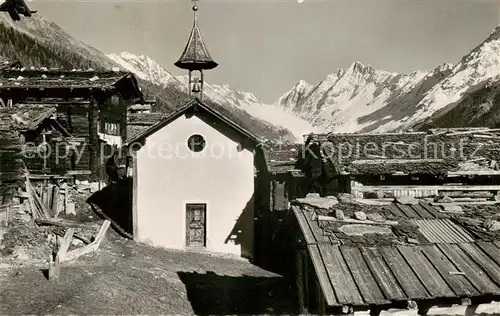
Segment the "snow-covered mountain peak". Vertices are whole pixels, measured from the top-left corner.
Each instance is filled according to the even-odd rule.
[[[375,70],[372,66],[368,65],[366,65],[358,61],[354,61],[347,69],[347,72],[362,72],[360,73],[366,72],[370,72]]]
[[[108,54],[106,56],[128,71],[132,72],[140,78],[151,82],[164,88],[168,86],[176,86],[180,88],[182,85],[176,78],[155,61],[146,55],[139,55],[139,56],[129,52],[123,52],[118,54],[114,53]]]
[[[435,68],[432,72],[440,72],[452,70],[452,69],[456,66],[451,63],[444,63]]]
[[[445,63],[430,71],[416,71],[406,74],[399,74],[376,69],[359,61],[352,63],[346,70],[340,69],[329,75],[310,90],[306,90],[299,84],[279,98],[276,103],[280,106],[292,110],[316,126],[320,126],[329,131],[340,132],[374,131],[381,132],[408,128],[423,120],[442,108],[452,106],[476,87],[481,86],[495,78],[500,78],[500,25],[483,42],[468,53],[455,64]]]

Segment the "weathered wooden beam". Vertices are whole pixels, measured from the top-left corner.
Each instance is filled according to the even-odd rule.
[[[71,251],[65,254],[64,261],[74,260],[78,258],[83,255],[87,254],[94,251],[98,249],[100,245],[103,240],[106,233],[111,223],[109,220],[105,220],[100,229],[93,242],[88,245]]]
[[[89,225],[73,221],[61,219],[60,218],[56,219],[46,218],[37,218],[36,220],[35,218],[35,223],[39,225],[48,225],[62,227],[72,227],[76,228],[85,227]]]
[[[99,147],[98,124],[99,119],[98,114],[99,102],[94,98],[92,98],[89,108],[88,116],[89,126],[89,169],[94,177],[98,176],[99,160]]]
[[[92,174],[91,170],[69,170],[68,172],[67,170],[66,176],[83,175],[88,175]]]
[[[350,219],[346,218],[342,220],[340,220],[334,217],[321,215],[319,215],[315,218],[319,221],[329,221],[342,223],[353,224],[359,224],[380,225],[397,225],[400,223],[397,221],[386,221],[380,222],[368,220],[364,220]]]
[[[49,263],[48,276],[49,280],[53,281],[57,281],[59,279],[60,269],[60,262],[58,257],[57,256],[54,260],[54,256],[51,254],[49,258]]]
[[[60,263],[65,260],[66,255],[72,239],[74,232],[73,228],[69,228],[65,233],[60,245],[57,253],[54,259],[51,253],[49,264],[49,280],[58,280],[60,272]]]
[[[56,258],[59,257],[59,262],[65,261],[64,260],[67,253],[73,237],[74,232],[74,228],[68,228],[66,231],[64,236],[61,242],[59,249],[57,253]]]
[[[473,134],[479,132],[489,132],[494,131],[494,130],[487,128],[480,128],[471,130],[464,131],[454,132],[446,134],[448,136],[455,136],[462,135]]]
[[[46,175],[29,174],[28,177],[29,179],[34,180],[41,180],[60,179],[68,179],[72,177],[65,175],[46,174]]]
[[[430,204],[435,206],[452,205],[491,205],[500,204],[500,201],[454,201],[450,203],[446,203],[432,202]]]
[[[397,186],[390,185],[386,186],[361,186],[355,185],[355,190],[359,192],[368,192],[384,190],[388,191],[391,190],[429,190],[452,191],[500,191],[500,185],[445,185],[425,186],[411,185],[403,186],[405,185]]]
[[[365,159],[363,160],[356,160],[352,161],[352,164],[377,164],[381,163],[384,164],[393,164],[414,163],[426,163],[443,162],[446,160],[442,159]]]
[[[78,233],[74,233],[73,236],[73,238],[81,240],[83,243],[87,245],[91,243],[92,241]],[[63,236],[65,235],[62,235],[56,232],[56,234],[62,237]]]
[[[471,170],[469,171],[459,171],[449,172],[446,174],[450,177],[467,176],[473,175],[480,176],[500,176],[500,171],[496,170]]]

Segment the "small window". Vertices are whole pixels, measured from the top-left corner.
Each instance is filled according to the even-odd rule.
[[[114,135],[119,136],[120,134],[119,124],[117,123],[112,123],[106,122],[104,128],[104,134],[110,135]]]
[[[196,134],[191,136],[190,136],[188,140],[188,144],[187,144],[189,149],[194,152],[200,152],[205,148],[206,142],[202,135]]]

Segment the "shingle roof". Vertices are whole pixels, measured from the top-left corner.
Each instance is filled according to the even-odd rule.
[[[284,144],[280,145],[266,144],[263,145],[266,162],[269,172],[282,173],[286,173],[293,170],[297,170],[297,162],[301,152],[302,144]]]
[[[129,75],[129,73],[123,72],[117,72],[111,71],[105,72],[83,71],[70,71],[16,70],[6,70],[1,72],[0,73],[0,86],[3,87],[73,87],[110,87],[114,85],[123,78]]]
[[[212,69],[218,66],[218,64],[212,60],[208,51],[208,50],[203,41],[200,30],[199,30],[195,15],[195,20],[187,43],[185,48],[180,58],[174,65],[180,68],[189,70]],[[193,7],[196,16],[197,7]]]
[[[12,181],[17,179],[21,176],[24,165],[22,152],[23,144],[19,136],[19,131],[33,130],[45,119],[49,117],[55,112],[55,107],[48,105],[17,105],[14,107],[0,107],[0,181]]]
[[[56,113],[56,107],[52,104],[17,104],[12,107],[0,107],[0,129],[11,131],[15,130],[18,131],[31,130],[37,127],[41,122],[55,113]]]
[[[144,132],[150,127],[164,118],[168,115],[164,113],[127,113],[127,140],[133,139],[139,135]]]
[[[328,210],[315,208],[307,204],[295,202],[291,209],[298,223],[327,303],[331,306],[352,305],[382,305],[405,300],[430,300],[444,298],[472,297],[486,295],[500,295],[500,234],[497,230],[488,231],[483,224],[493,219],[500,210],[500,204],[490,205],[462,205],[462,213],[445,213],[440,205],[432,205],[426,201],[420,201],[416,204],[386,203],[386,205],[366,205],[354,202],[337,204]],[[367,215],[367,220],[361,221],[355,219],[355,213],[360,211]],[[345,217],[341,218],[338,210],[342,210]]]
[[[311,134],[307,140],[305,148],[308,148],[308,153],[314,152],[324,163],[329,165],[340,173],[365,174],[390,174],[398,172],[438,174],[443,172],[475,174],[481,169],[480,173],[495,173],[498,169],[492,161],[496,160],[500,155],[500,130],[485,128],[473,128],[469,129],[438,129],[425,132],[374,134]],[[465,162],[470,162],[468,171],[463,173],[462,167]]]

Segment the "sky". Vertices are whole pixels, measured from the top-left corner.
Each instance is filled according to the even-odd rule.
[[[237,90],[254,93],[264,103],[273,103],[302,79],[314,85],[339,68],[346,68],[355,61],[393,72],[411,72],[415,70],[430,70],[445,62],[454,63],[483,41],[500,22],[500,0],[312,0],[304,0],[301,4],[294,0],[199,0],[199,26],[207,48],[219,67],[205,73],[206,82],[217,84],[228,84]],[[46,18],[53,21],[73,36],[106,53],[126,51],[150,56],[174,75],[186,74],[174,66],[186,44],[192,23],[192,2],[188,0],[91,0],[87,1],[65,0],[36,0],[28,4]]]

